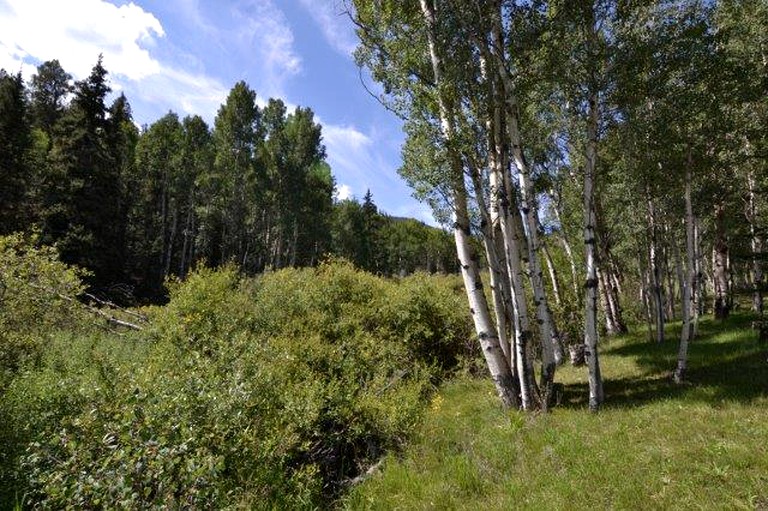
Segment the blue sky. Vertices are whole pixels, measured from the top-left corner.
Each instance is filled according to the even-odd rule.
[[[212,125],[217,110],[234,83],[244,79],[264,102],[271,97],[280,97],[290,106],[310,106],[323,126],[324,140],[340,197],[353,196],[361,198],[369,187],[380,209],[392,215],[415,217],[433,223],[429,208],[412,199],[410,190],[397,174],[403,137],[400,122],[367,93],[360,81],[360,73],[351,56],[356,43],[353,25],[342,12],[343,0],[81,0],[0,0],[0,66],[11,72],[21,71],[28,79],[40,62],[56,58],[77,79],[86,77],[101,52],[114,90],[125,92],[132,106],[136,123],[149,125],[171,109],[181,115],[199,114]]]

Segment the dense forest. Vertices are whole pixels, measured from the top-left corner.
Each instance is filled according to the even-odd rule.
[[[0,233],[36,232],[39,243],[57,246],[63,261],[88,269],[92,291],[121,302],[163,297],[165,280],[170,277],[184,278],[200,261],[213,268],[232,262],[248,275],[288,267],[313,266],[329,255],[347,258],[363,269],[386,275],[411,273],[417,270],[449,272],[456,270],[449,234],[414,220],[391,217],[378,211],[370,191],[362,198],[334,201],[335,182],[325,157],[321,128],[310,108],[298,107],[290,114],[282,100],[271,98],[262,109],[257,105],[255,92],[244,82],[236,83],[216,115],[213,129],[198,115],[181,118],[173,112],[140,129],[134,124],[128,99],[121,94],[108,104],[110,89],[107,72],[100,58],[86,79],[75,82],[56,60],[42,63],[27,85],[21,77],[0,69],[0,166]]]
[[[245,82],[235,84],[210,127],[200,116],[167,115],[138,129],[125,96],[113,98],[101,58],[87,78],[76,82],[55,60],[43,62],[27,84],[19,73],[0,72],[0,437],[9,439],[0,456],[0,507],[62,508],[317,509],[343,504],[355,509],[461,507],[470,495],[478,507],[582,508],[703,507],[698,496],[719,487],[735,508],[765,506],[765,446],[742,446],[765,434],[768,321],[764,316],[768,183],[768,3],[764,0],[533,0],[347,0],[343,5],[360,39],[354,56],[364,75],[378,83],[381,104],[402,119],[406,136],[399,173],[449,231],[379,212],[370,190],[362,199],[338,200],[319,125],[309,107],[290,111],[279,98],[261,104]],[[383,464],[395,467],[367,490],[357,491]],[[639,466],[650,475],[626,482]],[[409,490],[422,501],[402,499]]]

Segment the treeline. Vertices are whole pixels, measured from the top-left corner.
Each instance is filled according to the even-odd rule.
[[[87,78],[75,82],[55,59],[41,64],[27,85],[21,76],[0,72],[0,234],[36,230],[41,244],[56,245],[64,261],[90,270],[90,288],[118,299],[163,296],[165,280],[171,276],[183,278],[201,261],[213,267],[232,262],[248,275],[285,267],[313,266],[329,254],[346,258],[363,268],[382,274],[405,274],[416,270],[453,271],[456,265],[450,252],[450,235],[415,221],[391,218],[379,212],[369,191],[361,205],[356,199],[334,202],[335,184],[322,142],[322,129],[310,108],[298,107],[290,113],[281,99],[270,99],[264,107],[257,106],[255,92],[244,82],[236,83],[219,109],[212,128],[198,115],[183,117],[171,112],[141,130],[135,125],[127,98],[122,94],[108,103],[111,91],[101,57]]]

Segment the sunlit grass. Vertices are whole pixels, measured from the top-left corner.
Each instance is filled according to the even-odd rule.
[[[768,346],[758,344],[746,317],[735,317],[724,325],[705,320],[691,349],[687,383],[678,387],[670,381],[677,348],[675,327],[670,330],[667,344],[649,344],[644,333],[606,340],[601,349],[607,401],[602,411],[594,415],[587,410],[586,370],[564,366],[558,373],[557,379],[565,385],[561,404],[545,416],[502,411],[491,386],[487,381],[462,379],[446,384],[436,397],[416,438],[401,456],[388,457],[381,472],[353,490],[342,504],[349,509],[644,509],[766,509],[768,499]]]

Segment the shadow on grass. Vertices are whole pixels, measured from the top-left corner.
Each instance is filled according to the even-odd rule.
[[[758,398],[768,397],[768,344],[760,344],[756,338],[756,332],[750,329],[751,316],[745,314],[735,316],[724,322],[715,322],[708,318],[702,322],[698,338],[689,345],[688,369],[683,384],[677,385],[672,381],[671,376],[676,364],[680,327],[668,329],[668,340],[660,345],[636,338],[628,338],[602,351],[603,365],[609,364],[612,357],[631,357],[639,369],[639,375],[604,380],[605,408],[629,408],[660,400],[681,399],[688,401],[702,401],[718,407],[723,400],[748,403]],[[560,407],[581,408],[587,406],[587,390],[583,384],[569,384],[564,386]]]

